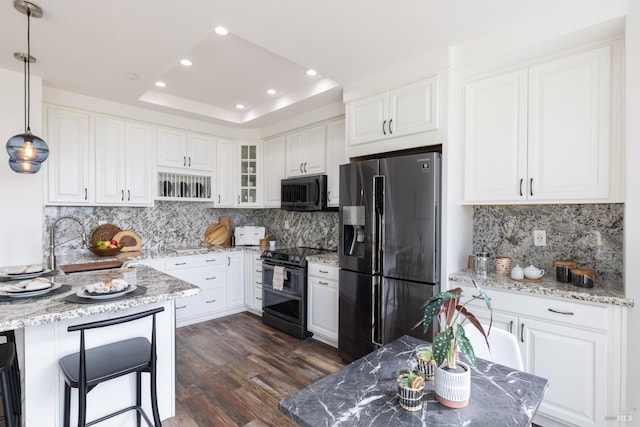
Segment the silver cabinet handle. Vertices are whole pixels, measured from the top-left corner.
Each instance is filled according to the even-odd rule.
[[[258,300],[262,301],[262,297],[256,297],[256,300]]]
[[[186,305],[182,305],[184,306],[176,306],[175,309],[182,309],[186,308]]]
[[[191,167],[191,158],[189,155],[188,160],[188,166]]]
[[[304,173],[307,173],[307,162],[304,162]]]
[[[302,168],[303,164],[301,162],[299,168],[301,173],[303,173],[303,169]]]
[[[121,201],[124,201],[124,191],[125,190],[121,189]]]
[[[212,276],[214,277],[206,277],[205,280],[215,280],[216,278],[216,276]]]
[[[262,271],[263,270],[256,269],[255,272],[261,273]]]
[[[390,119],[389,122],[388,126],[388,130],[390,135],[393,133],[392,130],[392,123],[393,119]]]
[[[328,271],[323,270],[319,270],[319,272],[324,274],[328,274]]]
[[[384,120],[382,125],[383,135],[386,135],[387,134],[385,128],[385,126],[387,122],[387,120]]]
[[[84,200],[87,200],[88,198],[88,192],[86,186],[84,189]]]
[[[218,202],[220,205],[221,201],[221,197],[222,196],[218,195]]]
[[[509,332],[512,333],[513,333],[513,326],[514,322],[512,321],[510,321],[509,328]]]
[[[523,180],[521,177],[520,181],[520,185],[519,190],[520,196],[523,196],[522,186],[523,184]]]
[[[522,322],[520,329],[520,334],[521,342],[524,343],[524,328],[525,324],[523,323]]]
[[[227,266],[230,266],[230,257],[227,257]]]
[[[531,178],[530,181],[530,195],[533,196],[533,178]]]
[[[216,299],[212,299],[214,300],[205,301],[206,304],[207,302],[207,304],[216,302]]]
[[[187,156],[183,156],[183,167],[186,166],[186,161],[187,163],[186,157]]]
[[[548,311],[559,314],[566,315],[574,315],[574,313],[572,312],[560,311],[549,308]]]
[[[215,257],[214,259],[208,259],[204,261],[206,262],[214,262],[216,261]]]
[[[328,285],[328,282],[318,281],[319,284],[324,285]]]
[[[130,190],[127,190],[127,201],[130,201],[131,199],[130,194]]]
[[[331,196],[331,192],[329,189],[327,192],[327,201],[331,201],[330,194]]]
[[[261,286],[264,284],[261,282],[255,282],[256,284]]]
[[[242,203],[240,201],[241,198],[239,194],[238,197],[238,204]]]
[[[180,262],[182,263],[174,263],[174,266],[182,265],[186,265],[188,263],[184,262]]]

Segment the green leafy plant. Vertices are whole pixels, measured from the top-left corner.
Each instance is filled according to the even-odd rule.
[[[462,289],[457,288],[439,293],[428,300],[424,306],[424,317],[416,326],[422,323],[425,333],[432,322],[433,318],[437,316],[440,333],[436,335],[432,345],[433,353],[437,366],[441,366],[446,358],[448,368],[454,369],[456,365],[456,357],[458,352],[464,355],[472,366],[476,367],[476,359],[473,347],[465,334],[463,324],[468,321],[483,335],[488,346],[488,335],[491,329],[492,317],[492,309],[489,297],[474,280],[473,282],[480,295],[471,297],[468,301],[461,303]],[[466,308],[467,304],[476,299],[484,300],[491,315],[489,330],[485,332],[484,328],[475,316]]]

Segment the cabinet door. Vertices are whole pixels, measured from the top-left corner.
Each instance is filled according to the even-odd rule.
[[[132,205],[153,205],[153,173],[152,154],[154,150],[152,135],[152,127],[138,123],[128,122],[126,125],[126,134],[125,157],[124,161],[126,165],[126,195],[126,203]]]
[[[157,133],[157,165],[161,166],[183,168],[187,167],[187,136],[186,132],[172,129],[162,128],[158,128]]]
[[[226,286],[227,290],[226,295],[227,300],[226,305],[227,309],[245,305],[244,304],[244,273],[243,254],[239,252],[237,253],[230,253],[226,255],[227,262],[226,271]]]
[[[187,139],[187,145],[188,149],[187,154],[187,168],[201,170],[212,172],[213,170],[214,159],[213,161],[214,138],[208,135],[188,134]]]
[[[491,202],[525,200],[527,167],[527,70],[523,70],[465,84],[465,110],[464,115],[465,137],[465,202]]]
[[[304,174],[318,174],[325,173],[325,158],[326,154],[325,141],[325,126],[321,125],[309,129],[305,131],[302,157],[303,163],[302,169]]]
[[[337,282],[315,277],[309,277],[309,289],[308,304],[309,308],[308,317],[308,330],[333,340],[337,342],[338,336],[338,293]]]
[[[528,155],[529,159],[529,180],[528,197],[533,200],[553,200],[606,199],[610,194],[610,174],[609,161],[610,157],[611,77],[611,46],[606,46],[532,67],[529,74],[529,95],[530,101],[528,129],[529,137]]]
[[[53,108],[48,108],[47,141],[50,147],[50,155],[47,162],[48,178],[48,203],[67,203],[77,205],[88,205],[93,201],[94,195],[91,189],[92,182],[90,178],[92,147],[89,132],[89,115],[85,113]]]
[[[303,154],[305,136],[303,132],[296,132],[286,136],[286,158],[285,162],[286,166],[286,173],[287,177],[292,177],[301,175],[304,173],[303,168]]]
[[[389,136],[399,136],[432,130],[438,128],[438,110],[437,106],[438,94],[438,76],[433,77],[390,91],[389,98],[389,120],[386,130]]]
[[[606,377],[607,373],[606,355],[607,343],[606,335],[577,328],[558,325],[551,323],[520,317],[520,336],[526,371],[548,379],[551,384],[540,406],[539,413],[556,418],[562,422],[574,425],[589,426],[601,425],[604,419],[608,394]]]
[[[125,122],[122,120],[118,120],[106,117],[97,116],[95,120],[96,162],[94,170],[96,175],[96,203],[101,204],[124,204],[126,201],[125,179],[126,169],[124,152],[125,148]]]
[[[235,207],[236,182],[236,175],[235,171],[236,159],[236,145],[235,141],[226,139],[218,138],[216,145],[216,187],[217,191],[214,200],[216,207]]]
[[[327,123],[326,130],[326,169],[328,190],[327,190],[328,206],[339,206],[339,166],[348,162],[346,155],[345,132],[345,120],[341,119]]]
[[[388,91],[380,94],[369,97],[350,103],[347,110],[349,131],[349,145],[356,145],[380,139],[384,137],[387,132],[388,118]]]
[[[239,150],[236,160],[239,159],[238,168],[239,166],[239,196],[237,200],[238,206],[260,206],[261,204],[262,171],[261,155],[260,150],[261,146],[256,143],[242,143],[238,146]]]
[[[280,207],[281,201],[281,180],[286,177],[285,170],[285,137],[278,137],[264,142],[264,148],[263,158],[264,170],[264,193],[263,203],[265,207]]]

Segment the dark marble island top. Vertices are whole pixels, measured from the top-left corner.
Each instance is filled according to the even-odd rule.
[[[396,377],[399,370],[416,367],[414,352],[416,346],[426,342],[409,336],[404,336],[290,396],[280,401],[278,408],[302,426],[387,426],[391,425],[466,426],[526,426],[530,424],[546,392],[548,381],[540,377],[480,359],[471,374],[471,395],[469,405],[461,409],[450,409],[437,402],[433,390],[433,381],[426,381],[422,411],[412,412],[402,409],[398,404]]]

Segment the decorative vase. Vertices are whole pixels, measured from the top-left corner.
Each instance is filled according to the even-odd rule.
[[[435,364],[431,351],[431,345],[418,345],[416,349],[415,357],[418,365],[418,369],[423,375],[425,380],[434,380]]]
[[[269,249],[271,250],[275,250],[276,246],[276,241],[269,241]]]
[[[434,389],[437,400],[443,405],[452,408],[462,408],[468,405],[470,394],[470,369],[468,365],[457,360],[456,364],[459,369],[453,370],[449,370],[446,366],[446,360],[443,364],[435,369]]]
[[[419,381],[417,381],[418,385],[411,387],[408,383],[409,372],[406,372],[399,375],[397,379],[399,403],[402,408],[409,411],[418,411],[422,409],[422,399],[424,391],[424,380],[420,373],[415,373]]]

